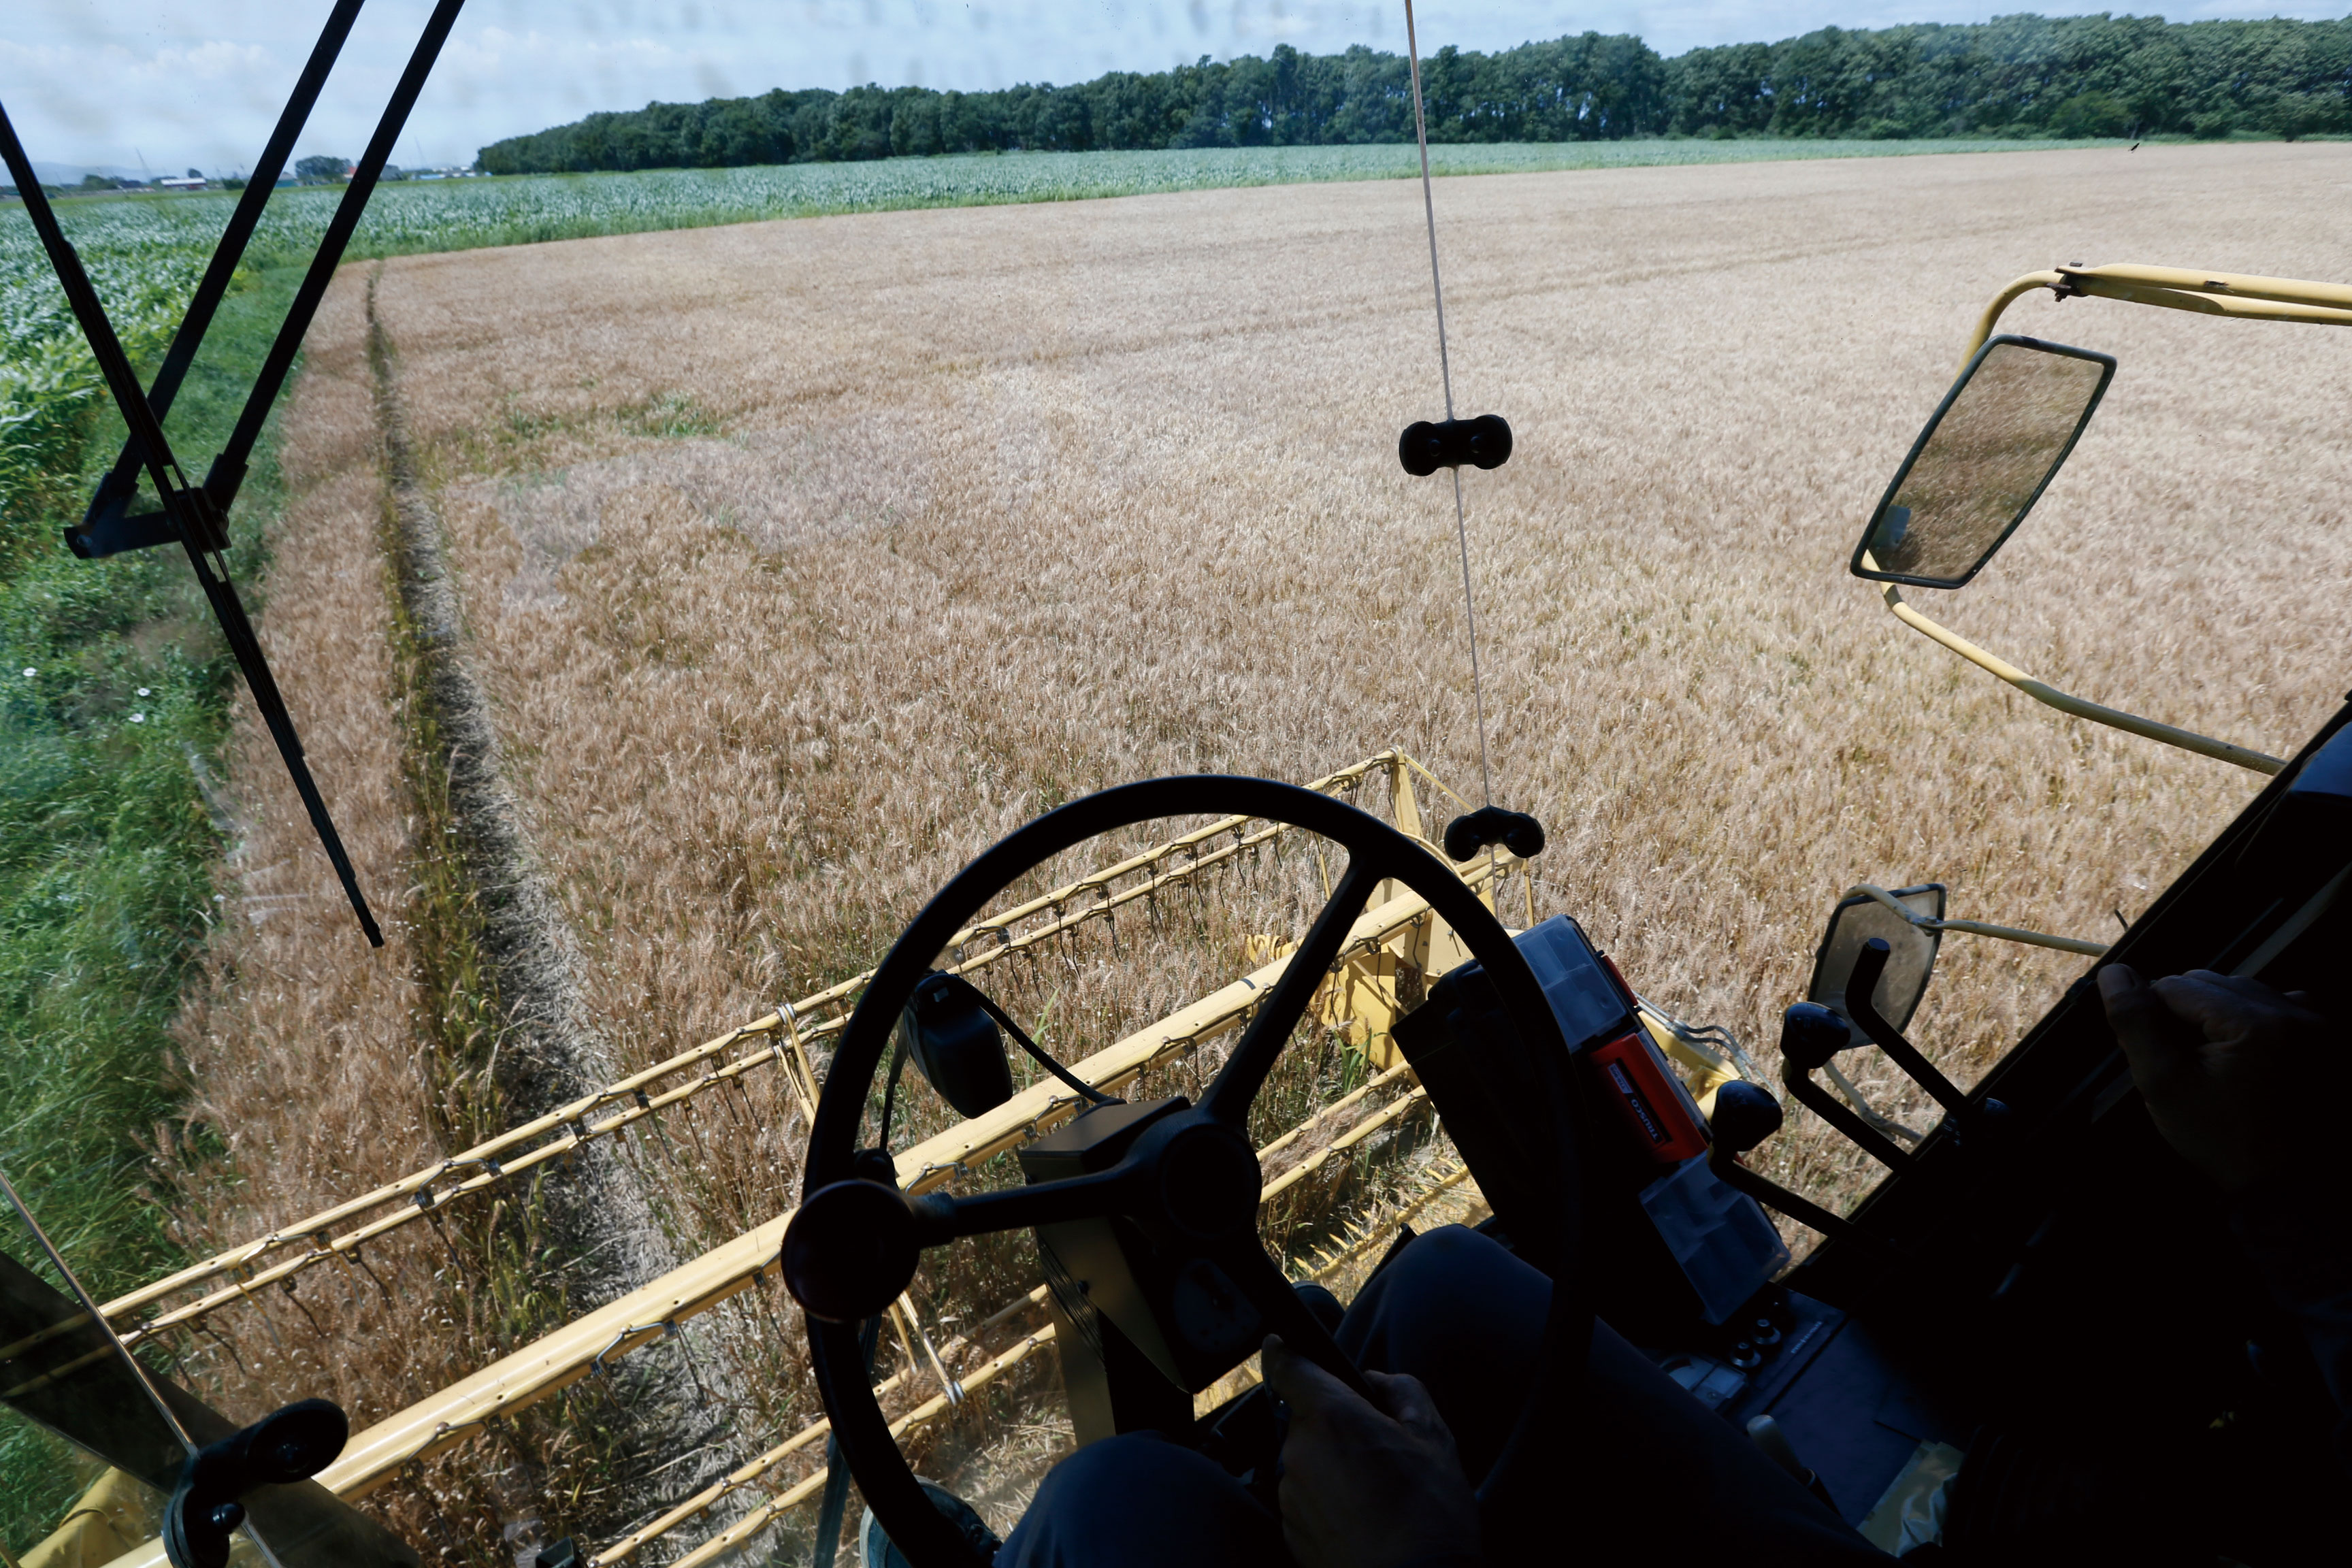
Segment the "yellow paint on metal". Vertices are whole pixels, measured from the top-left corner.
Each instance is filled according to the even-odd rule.
[[[1863,883],[1849,889],[1843,897],[1867,896],[1917,929],[1932,931],[1956,931],[2088,956],[2102,956],[2108,951],[2107,944],[1978,921],[1936,918],[1909,908],[1886,889]]]
[[[2014,280],[1995,295],[1980,316],[1955,374],[1963,373],[1977,353],[1992,336],[2000,317],[2014,300],[2039,287],[2057,290],[2064,286],[2064,279],[2055,271],[2040,271],[2027,274]]]
[[[1325,980],[1309,1004],[1308,1016],[1333,1031],[1382,1071],[1398,1064],[1402,1058],[1392,1037],[1392,1026],[1400,1012],[1401,982],[1421,978],[1392,946],[1383,946],[1345,960]],[[1290,954],[1298,944],[1260,935],[1244,940],[1244,961],[1255,964]]]
[[[2352,325],[2352,286],[2265,277],[2132,264],[2110,264],[2095,267],[2063,267],[2024,274],[1997,293],[1980,316],[1959,363],[1962,369],[1993,334],[2001,315],[2015,300],[2040,287],[2064,297],[2097,297],[2220,316],[2316,324]]]
[[[2217,740],[2084,700],[2036,679],[2012,665],[1929,619],[1908,605],[1895,584],[1884,584],[1884,600],[1898,619],[2032,698],[2061,711],[2263,773],[2275,774],[2284,767],[2284,760],[2234,743]],[[1874,558],[1865,552],[1864,562],[1875,570]]]
[[[18,1568],[93,1568],[111,1561],[146,1539],[158,1524],[156,1495],[128,1473],[110,1468],[77,1500],[58,1529],[17,1560]]]
[[[1393,933],[1380,945],[1341,960],[1318,989],[1307,1015],[1339,1035],[1375,1068],[1383,1071],[1401,1066],[1404,1058],[1392,1033],[1395,1020],[1416,1005],[1426,986],[1470,958],[1469,951],[1445,921],[1431,914]],[[1256,965],[1290,953],[1298,944],[1259,934],[1244,940],[1244,961]],[[1496,874],[1480,878],[1480,902],[1494,910]],[[1378,889],[1392,900],[1402,889],[1402,884],[1384,879]]]
[[[1661,1018],[1643,1008],[1637,1013],[1643,1027],[1658,1049],[1690,1073],[1685,1081],[1703,1117],[1711,1121],[1717,1090],[1726,1083],[1737,1080],[1740,1076],[1735,1066],[1682,1037]]]
[[[2092,280],[2142,285],[2188,292],[2200,292],[2234,299],[2267,300],[2352,312],[2352,286],[2252,275],[2128,264],[2110,264],[2091,268],[2061,267],[2057,270],[2070,280]]]

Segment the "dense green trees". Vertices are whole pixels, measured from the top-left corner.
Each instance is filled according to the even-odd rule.
[[[1635,37],[1586,33],[1488,54],[1443,48],[1423,66],[1433,142],[1555,142],[1668,134],[1905,137],[1953,135],[2306,134],[2352,132],[2352,21],[2197,22],[2102,15],[2062,19],[2018,15],[1963,26],[1927,24],[1865,32],[1829,28],[1776,43],[1703,47],[1666,60]],[[1310,56],[1281,45],[1270,56],[1105,77],[1064,88],[1041,83],[980,94],[863,86],[842,93],[814,89],[606,113],[481,149],[481,166],[496,174],[759,164],[1014,149],[1070,151],[1408,141],[1413,132],[1406,61],[1358,45],[1340,55]]]
[[[2168,132],[2217,136],[2239,130],[2291,136],[2352,130],[2352,22],[2214,22],[2178,25],[2153,18],[2093,16],[2056,19],[2018,15],[1972,26],[1918,25],[1868,33],[1828,29],[1780,43],[1695,50],[1667,64],[1678,91],[1671,128],[1698,133],[1904,136],[1998,133],[2091,136]]]

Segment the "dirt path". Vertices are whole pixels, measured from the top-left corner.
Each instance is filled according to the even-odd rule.
[[[436,775],[462,879],[451,895],[477,917],[488,984],[499,1014],[481,1076],[497,1086],[504,1124],[541,1116],[624,1076],[585,1000],[586,976],[575,940],[551,891],[521,806],[504,777],[499,737],[467,643],[463,586],[450,568],[445,531],[410,443],[396,349],[375,310],[376,276],[368,281],[368,356],[390,495],[389,536],[402,642],[416,667],[407,697],[427,715],[411,721],[411,773]],[[601,1142],[578,1155],[568,1179],[543,1185],[543,1245],[569,1263],[562,1276],[562,1312],[574,1316],[598,1308],[683,1262],[679,1221],[618,1145]],[[699,1489],[744,1458],[723,1443],[725,1423],[712,1413],[738,1392],[727,1363],[713,1360],[709,1390],[679,1355],[634,1358],[625,1370],[627,1392],[617,1403],[628,1419],[603,1457],[620,1506],[603,1511],[605,1527],[654,1506],[675,1488]],[[698,1323],[678,1331],[695,1340],[709,1337]]]

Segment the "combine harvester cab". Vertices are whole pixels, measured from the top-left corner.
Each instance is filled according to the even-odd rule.
[[[826,1415],[621,1535],[538,1549],[537,1568],[743,1560],[774,1526],[814,1514],[818,1562],[833,1562],[852,1478],[869,1510],[868,1554],[927,1568],[977,1568],[996,1542],[978,1516],[917,1476],[901,1446],[1050,1349],[1078,1444],[1147,1430],[1195,1448],[1253,1488],[1272,1487],[1284,1418],[1250,1360],[1269,1331],[1348,1384],[1365,1384],[1334,1337],[1338,1283],[1361,1288],[1420,1219],[1468,1220],[1552,1279],[1542,1357],[1511,1372],[1525,1429],[1582,1431],[1587,1347],[1601,1320],[1882,1549],[1956,1562],[2313,1563],[2336,1553],[2326,1426],[2256,1288],[2232,1268],[2225,1208],[2158,1135],[2085,973],[1979,1084],[1962,1090],[1906,1037],[1948,931],[2170,973],[2206,967],[2340,1001],[2352,860],[2352,708],[2284,760],[2071,697],[1919,616],[1896,590],[1967,584],[2022,521],[2094,413],[2115,368],[2107,355],[1993,332],[2007,304],[2031,289],[2255,319],[2352,324],[2352,288],[2110,266],[2031,274],[1994,300],[1953,387],[1878,504],[1852,562],[1907,624],[2051,707],[2267,774],[2263,791],[2113,946],[1948,916],[1943,886],[1855,887],[1834,908],[1807,995],[1786,1011],[1778,1092],[1726,1031],[1686,1026],[1643,998],[1568,914],[1540,911],[1526,864],[1543,846],[1532,818],[1470,804],[1433,839],[1423,827],[1412,760],[1391,750],[1306,786],[1219,775],[1155,779],[1081,798],[1017,830],[942,887],[877,966],[401,1179],[107,1303],[89,1300],[16,1200],[0,1305],[0,1397],[111,1468],[34,1561],[219,1568],[236,1532],[284,1564],[416,1562],[349,1503],[655,1345],[722,1303],[782,1284],[798,1304]],[[354,1434],[333,1407],[301,1400],[240,1428],[137,1361],[142,1347],[384,1237],[480,1194],[519,1192],[590,1143],[639,1132],[758,1072],[780,1079],[808,1129],[799,1205]],[[1017,964],[1076,936],[1119,963],[1118,923],[1261,861],[1315,872],[1324,902],[1297,938],[1255,933],[1247,974],[1067,1065],[1041,1047],[998,993]],[[170,387],[141,388],[5,120],[5,152],[133,434],[70,546],[86,559],[170,542],[187,552],[369,937],[375,928],[234,590],[217,568],[242,456],[192,484],[162,437]],[[1670,1556],[1672,1521],[1599,1519],[1608,1501],[1506,1459],[1486,1492],[1492,1561]],[[910,1292],[926,1256],[1004,1232],[1033,1234],[1042,1281],[992,1316],[949,1331]],[[1748,1163],[1782,1126],[1785,1092],[1885,1168],[1852,1212],[1835,1213]],[[335,221],[272,373],[280,378],[458,8],[441,0]],[[1317,1249],[1267,1247],[1267,1208],[1380,1148],[1392,1189]],[[1254,1110],[1302,1036],[1343,1042],[1354,1087],[1285,1126]],[[198,300],[210,310],[357,5],[341,5]],[[1408,427],[1399,459],[1427,474],[1504,463],[1512,436],[1498,416],[1460,420]],[[1864,1102],[1839,1057],[1877,1047],[1945,1111],[1916,1131]],[[1150,822],[1211,819],[1027,900],[1059,856]],[[2279,1107],[2280,1127],[2323,1173],[2332,1132]],[[1821,1235],[1795,1263],[1768,1210]],[[1026,1313],[1038,1326],[989,1353],[980,1336]],[[163,510],[127,512],[142,464]]]
[[[1563,1372],[1601,1316],[1890,1553],[1962,1562],[2304,1563],[2336,1552],[2326,1395],[2247,1268],[2212,1263],[2236,1251],[2224,1203],[2158,1136],[2086,973],[1977,1086],[1963,1091],[1906,1037],[1947,931],[2124,963],[2153,975],[2209,969],[2341,1003],[2352,849],[2352,707],[2284,761],[2068,696],[1911,611],[1895,584],[1958,588],[2009,539],[2073,449],[2115,371],[2109,355],[1992,332],[2002,309],[2029,288],[2263,319],[2352,324],[2352,289],[2141,268],[2099,268],[2021,279],[1988,309],[1957,381],[1876,507],[1852,562],[1905,621],[2053,708],[2267,774],[2265,789],[2114,945],[1947,916],[1944,887],[1853,888],[1833,910],[1808,993],[1783,1022],[1783,1089],[1886,1170],[1874,1190],[1843,1215],[1765,1178],[1746,1163],[1782,1125],[1780,1098],[1643,1003],[1564,916],[1509,935],[1382,824],[1353,824],[1250,780],[1166,780],[1081,801],[1015,835],[950,885],[877,974],[886,997],[919,983],[920,953],[1067,836],[1161,808],[1188,793],[1324,832],[1349,850],[1349,870],[1298,952],[1319,974],[1341,953],[1370,876],[1400,880],[1444,918],[1472,954],[1393,1023],[1393,1036],[1493,1213],[1483,1227],[1554,1277],[1552,1313],[1526,1418],[1574,1421],[1579,1379]],[[907,1468],[870,1394],[853,1322],[880,1311],[927,1249],[1003,1225],[1037,1226],[1079,1440],[1149,1429],[1196,1445],[1247,1481],[1263,1479],[1278,1430],[1263,1389],[1193,1408],[1267,1329],[1349,1382],[1355,1373],[1329,1338],[1338,1303],[1266,1267],[1245,1218],[1257,1169],[1225,1129],[1308,1004],[1309,979],[1291,973],[1273,988],[1202,1100],[1093,1107],[1023,1153],[1025,1186],[982,1199],[912,1201],[855,1146],[858,1090],[828,1101],[812,1138],[805,1200],[784,1240],[784,1278],[810,1314],[813,1354],[845,1458],[887,1535],[920,1568],[983,1562],[987,1544]],[[1636,1544],[1642,1533],[1510,1510],[1507,1463],[1482,1489],[1489,1554]],[[1875,1112],[1837,1066],[1841,1054],[1875,1046],[1945,1112],[1923,1133]],[[851,1086],[880,1069],[887,1023],[855,1018],[835,1063]],[[1759,1204],[1822,1236],[1794,1268]],[[1445,844],[1462,860],[1482,847],[1465,816]]]

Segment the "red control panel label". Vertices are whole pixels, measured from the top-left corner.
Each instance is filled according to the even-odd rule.
[[[1633,1033],[1586,1053],[1612,1100],[1634,1132],[1661,1164],[1677,1163],[1706,1152],[1708,1144],[1704,1131],[1690,1117],[1680,1096],[1665,1079],[1645,1041]]]

